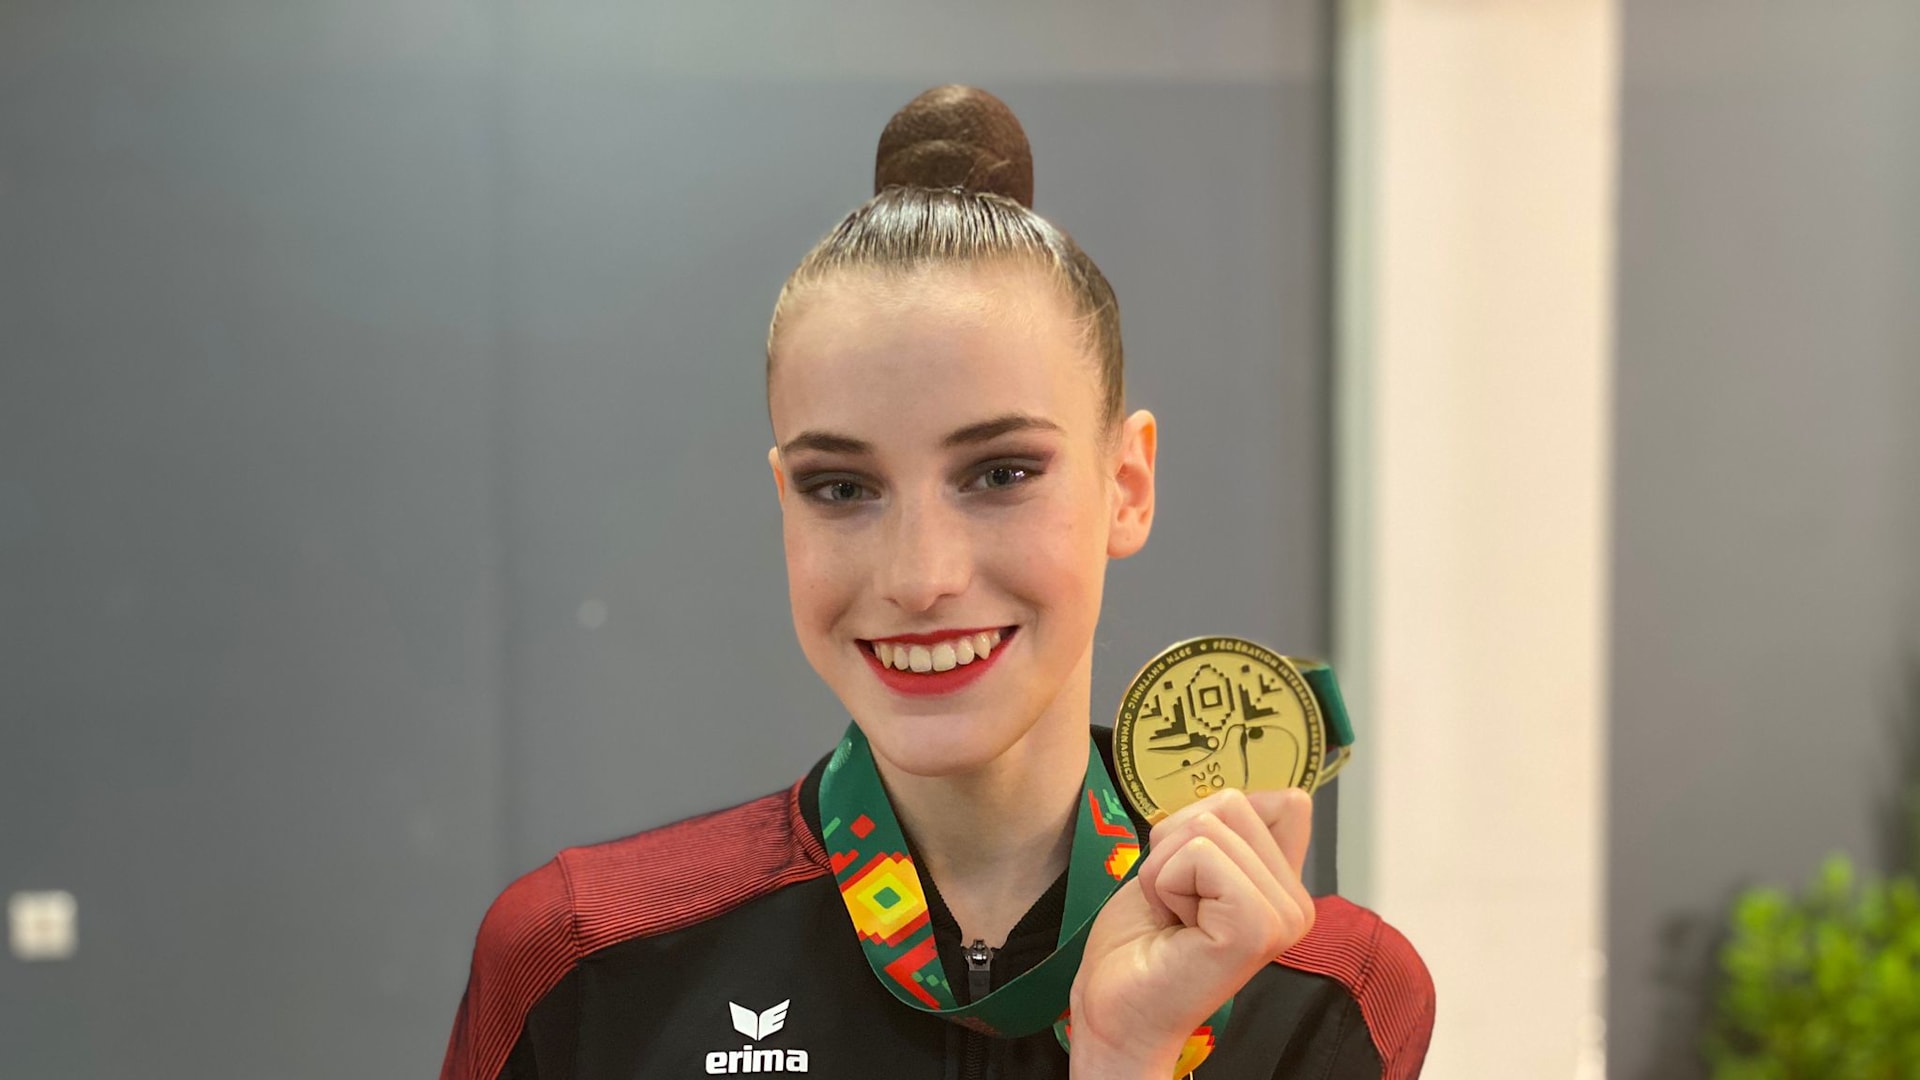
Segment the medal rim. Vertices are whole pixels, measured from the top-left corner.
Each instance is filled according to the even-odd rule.
[[[1305,766],[1296,785],[1310,793],[1317,789],[1326,751],[1327,735],[1325,721],[1318,698],[1292,658],[1280,654],[1251,639],[1229,634],[1207,634],[1180,640],[1164,647],[1145,662],[1127,685],[1115,716],[1114,739],[1115,778],[1124,797],[1150,826],[1192,802],[1168,811],[1147,792],[1134,756],[1132,733],[1138,721],[1128,717],[1128,705],[1145,676],[1169,655],[1187,647],[1217,642],[1232,642],[1251,650],[1253,656],[1277,670],[1304,707],[1309,746]],[[1235,650],[1209,650],[1223,654],[1236,655]],[[1154,680],[1163,672],[1155,672]]]

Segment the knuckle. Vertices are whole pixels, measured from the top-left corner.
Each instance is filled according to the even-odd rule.
[[[1315,920],[1315,909],[1310,899],[1303,904],[1288,904],[1286,938],[1282,948],[1289,948],[1306,937],[1313,928]]]
[[[1280,943],[1281,948],[1288,947],[1304,936],[1307,928],[1307,920],[1295,909],[1286,913],[1281,920],[1281,931],[1282,939]]]
[[[1275,955],[1286,948],[1290,941],[1288,935],[1291,928],[1289,919],[1282,913],[1269,908],[1260,928],[1261,953],[1269,955]]]
[[[1174,815],[1166,818],[1152,826],[1148,834],[1149,843],[1155,845],[1163,844],[1184,823],[1185,819],[1183,815]]]

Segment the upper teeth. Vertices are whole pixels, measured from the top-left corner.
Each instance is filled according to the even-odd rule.
[[[929,646],[899,644],[877,641],[873,643],[874,652],[882,665],[904,671],[909,670],[919,673],[947,671],[990,656],[992,650],[1001,640],[1001,634],[997,629],[958,637]]]

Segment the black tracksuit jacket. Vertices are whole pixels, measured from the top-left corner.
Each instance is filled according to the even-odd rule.
[[[477,937],[470,978],[450,1040],[441,1080],[641,1080],[801,1071],[819,1077],[896,1080],[1065,1079],[1069,1061],[1050,1030],[1017,1039],[990,1039],[896,1001],[872,972],[854,934],[820,839],[816,794],[824,760],[792,788],[736,807],[605,844],[569,849],[511,885],[491,906]],[[1237,995],[1229,1023],[1196,1080],[1405,1080],[1418,1075],[1434,1020],[1434,991],[1428,972],[1406,939],[1372,913],[1337,897],[1322,897],[1311,933],[1249,981]],[[950,983],[962,997],[1004,984],[1054,949],[1064,902],[1064,874],[1028,912],[982,971],[967,961],[958,928],[927,878],[930,917]],[[1094,729],[1111,770],[1110,731]]]

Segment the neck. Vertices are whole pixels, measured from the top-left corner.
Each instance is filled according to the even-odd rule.
[[[966,940],[981,939],[998,948],[1024,913],[1067,867],[1087,762],[1091,656],[1056,701],[1011,748],[979,769],[947,776],[913,776],[876,760],[900,824],[913,839],[925,872],[931,875]]]

